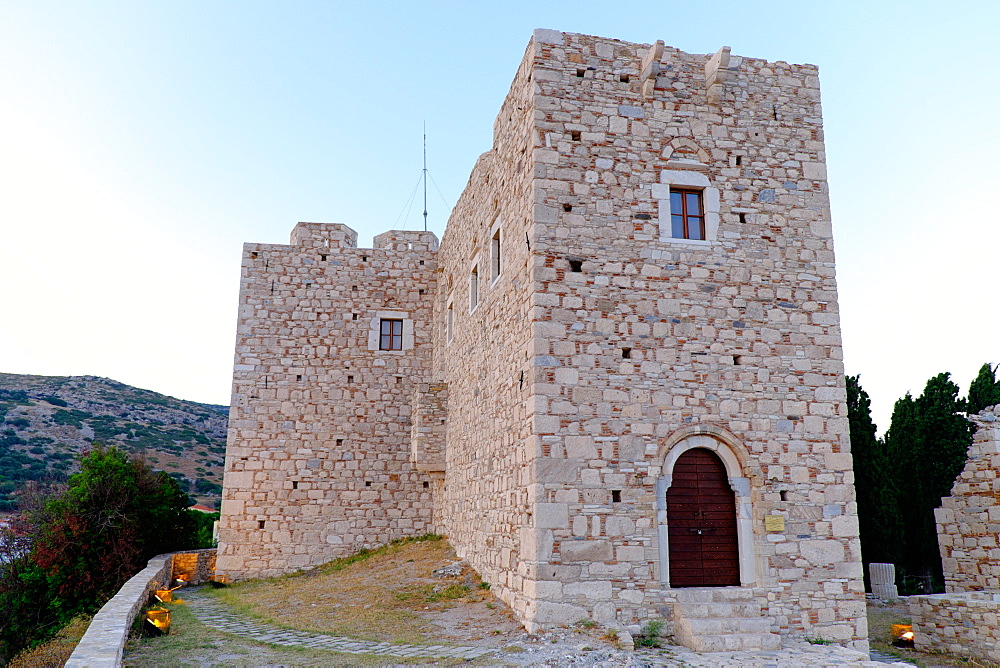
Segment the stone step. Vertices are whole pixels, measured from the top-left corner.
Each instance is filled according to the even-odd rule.
[[[682,588],[677,590],[675,601],[679,603],[703,603],[720,602],[718,603],[749,601],[756,601],[758,594],[753,589],[741,587],[714,587],[712,588]]]
[[[683,618],[676,620],[676,627],[681,629],[693,636],[740,634],[746,633],[753,634],[762,634],[770,632],[771,625],[768,619],[758,617],[758,618]]]
[[[685,588],[677,591],[674,605],[675,637],[679,643],[697,651],[706,652],[731,651],[761,651],[779,649],[781,645],[780,636],[770,632],[771,621],[763,616],[758,597],[760,592],[751,588],[735,587],[720,588]]]
[[[759,604],[751,602],[721,603],[711,602],[713,603],[694,603],[676,604],[678,608],[678,616],[684,618],[707,618],[730,617],[760,617],[761,609]]]
[[[744,651],[766,651],[780,649],[781,644],[779,635],[771,633],[762,633],[758,634],[733,634],[717,636],[693,636],[689,642],[682,642],[682,644],[696,651],[703,652]]]

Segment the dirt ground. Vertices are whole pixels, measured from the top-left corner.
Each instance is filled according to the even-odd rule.
[[[480,646],[501,650],[495,657],[476,660],[472,665],[628,665],[636,657],[622,650],[615,633],[587,620],[545,634],[529,636],[515,620],[509,609],[492,595],[487,584],[459,561],[445,539],[433,537],[421,540],[408,540],[328,564],[308,572],[284,577],[240,583],[210,592],[236,613],[274,626],[367,640],[399,643]],[[174,620],[170,636],[132,640],[126,651],[126,666],[374,665],[385,663],[385,657],[342,654],[310,649],[280,648],[225,634],[201,624],[183,604],[174,606]],[[870,603],[868,613],[873,650],[928,668],[963,666],[985,668],[989,665],[953,656],[927,654],[892,646],[889,628],[893,623],[910,623],[906,602],[885,605]],[[671,648],[663,638],[663,658],[682,648]],[[470,665],[466,662],[434,660],[434,665]],[[685,657],[678,655],[679,665],[685,665]]]

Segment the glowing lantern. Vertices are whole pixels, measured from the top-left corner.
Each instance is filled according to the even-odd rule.
[[[893,644],[898,646],[911,647],[914,645],[914,633],[912,629],[912,625],[906,624],[895,624],[891,626],[891,634],[894,639]]]
[[[164,608],[154,608],[149,610],[145,614],[145,621],[154,633],[161,635],[168,634],[170,627],[170,611]]]

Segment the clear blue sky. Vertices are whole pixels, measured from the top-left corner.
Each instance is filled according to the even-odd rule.
[[[0,1],[0,372],[99,375],[187,399],[228,404],[242,242],[285,243],[296,221],[344,222],[358,230],[361,245],[388,228],[419,226],[419,200],[406,217],[404,207],[421,173],[421,123],[428,122],[431,228],[439,234],[478,154],[490,148],[493,120],[534,27],[545,27],[649,43],[658,39],[692,53],[711,53],[728,44],[735,54],[820,65],[847,371],[862,374],[880,429],[886,428],[893,401],[908,390],[918,394],[931,374],[951,370],[964,389],[982,362],[1000,362],[997,265],[1000,231],[995,179],[998,139],[1000,10],[995,2],[725,2],[374,3],[207,1],[137,2]]]

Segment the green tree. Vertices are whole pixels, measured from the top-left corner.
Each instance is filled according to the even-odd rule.
[[[943,578],[933,510],[939,506],[941,497],[949,494],[955,478],[964,466],[968,448],[972,440],[973,427],[964,417],[965,402],[958,398],[959,387],[950,380],[950,374],[942,373],[930,379],[920,397],[914,400],[909,393],[896,402],[890,427],[885,436],[886,448],[895,467],[895,479],[899,495],[898,511],[904,527],[903,554],[896,563],[905,588],[928,592],[942,590]]]
[[[1000,385],[995,376],[1000,364],[993,366],[987,363],[981,367],[977,376],[970,385],[966,405],[967,411],[969,415],[978,413],[984,409],[1000,403]]]
[[[93,613],[154,555],[195,546],[196,520],[187,510],[189,499],[173,479],[163,472],[153,472],[145,463],[113,447],[97,446],[82,458],[80,472],[70,478],[67,488],[61,493],[31,505],[18,531],[21,547],[0,570],[0,659],[7,658],[23,646],[45,639],[79,613]]]
[[[861,386],[859,376],[847,376],[846,381],[851,447],[854,463],[855,480],[863,561],[865,565],[865,576],[867,581],[867,564],[872,562],[885,563],[897,563],[901,557],[903,540],[901,519],[898,512],[899,495],[893,475],[894,465],[884,441],[876,437],[876,427],[871,418],[870,397]]]

